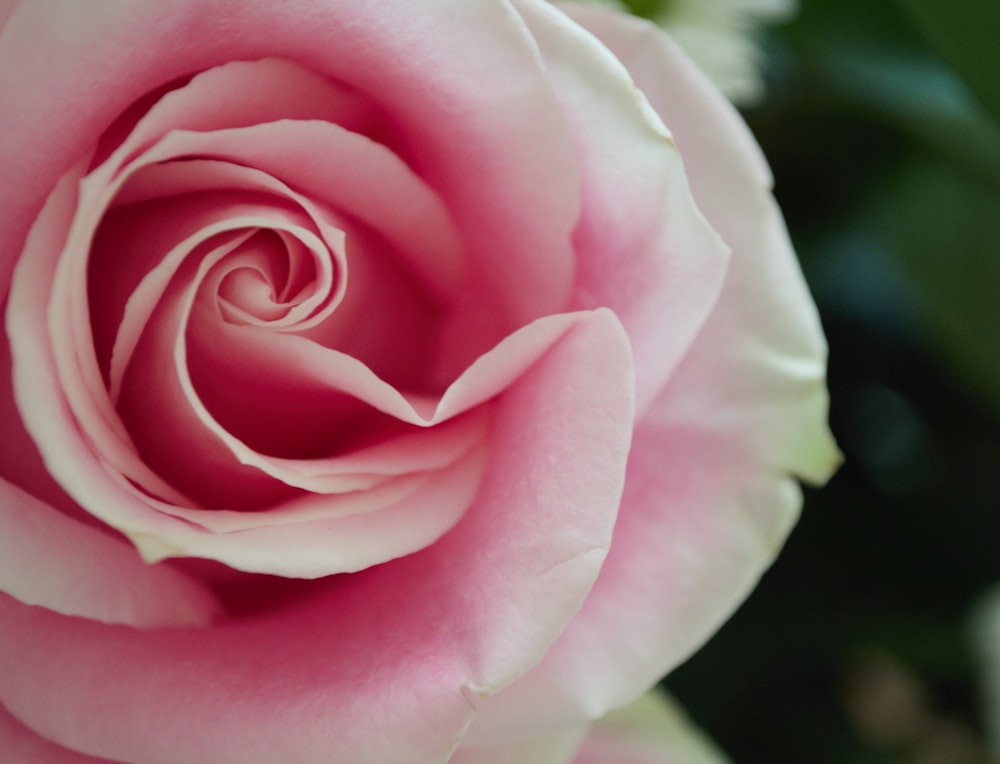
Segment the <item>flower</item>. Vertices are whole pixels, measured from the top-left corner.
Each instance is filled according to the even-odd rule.
[[[995,585],[979,596],[968,621],[967,629],[976,664],[976,674],[981,708],[980,715],[985,731],[986,742],[990,753],[994,757],[1000,754],[1000,648],[1000,589]]]
[[[568,729],[540,738],[491,747],[460,749],[449,764],[506,764],[510,762],[521,764],[634,764],[728,764],[728,758],[692,724],[674,700],[657,691],[650,691],[625,708],[612,712],[589,727]]]
[[[738,603],[776,553],[800,506],[796,477],[822,482],[837,460],[825,423],[824,340],[772,197],[765,163],[737,116],[653,26],[605,10],[554,6],[542,1],[179,0],[34,0],[0,5],[0,86],[2,197],[0,215],[0,291],[6,298],[0,461],[0,737],[7,749],[57,761],[186,762],[442,762],[460,745],[484,750],[582,724],[632,700],[700,643]]]
[[[662,26],[728,97],[740,105],[752,105],[763,97],[764,85],[761,73],[761,56],[755,37],[760,25],[784,21],[796,12],[796,0],[666,0],[652,5],[657,8],[650,18]],[[623,8],[619,0],[588,0],[592,2]]]

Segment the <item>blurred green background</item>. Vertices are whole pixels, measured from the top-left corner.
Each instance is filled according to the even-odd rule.
[[[981,596],[1000,580],[1000,354],[1000,27],[1000,0],[801,0],[797,17],[764,33],[769,89],[765,102],[744,112],[774,168],[776,191],[823,319],[830,343],[831,420],[847,462],[825,490],[808,492],[803,517],[781,556],[751,598],[707,646],[666,680],[666,686],[736,762],[776,764],[961,764],[988,761],[976,658],[969,639],[968,617]]]

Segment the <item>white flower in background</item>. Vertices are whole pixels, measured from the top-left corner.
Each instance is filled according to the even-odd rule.
[[[661,9],[652,14],[653,20],[669,32],[685,51],[731,100],[740,105],[748,105],[760,100],[765,92],[761,70],[762,56],[756,37],[759,26],[788,18],[797,11],[797,0],[662,0],[648,5],[658,5]],[[583,0],[624,9],[625,5],[617,0]]]
[[[449,764],[594,764],[731,764],[731,760],[689,720],[686,714],[674,700],[657,690],[651,690],[626,707],[610,713],[589,726],[553,732],[550,736],[507,744],[459,749]]]
[[[1000,758],[1000,587],[996,587],[985,595],[977,605],[970,620],[970,636],[974,652],[978,662],[978,675],[982,707],[980,713],[990,749],[995,757]]]
[[[693,725],[684,712],[672,699],[655,690],[643,696],[626,708],[610,713],[592,726],[572,764],[605,764],[612,762],[619,764],[731,764],[729,760],[702,731]]]

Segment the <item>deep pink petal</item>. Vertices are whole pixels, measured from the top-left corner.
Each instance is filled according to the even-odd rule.
[[[0,596],[0,701],[46,738],[87,753],[146,764],[210,761],[214,764],[272,764],[276,761],[372,764],[442,761],[457,743],[481,696],[499,690],[536,663],[579,606],[600,569],[615,521],[631,427],[633,379],[627,339],[611,313],[600,311],[578,325],[511,386],[499,402],[493,442],[495,450],[476,503],[452,532],[420,553],[352,575],[324,580],[316,597],[275,613],[206,630],[133,630],[65,617]]]
[[[293,206],[236,192],[214,196],[193,195],[139,210],[126,208],[114,222],[122,221],[97,242],[90,300],[96,304],[92,313],[103,325],[96,336],[104,340],[106,362],[111,400],[116,399],[139,342],[153,322],[153,316],[170,293],[200,284],[183,281],[222,262],[210,287],[219,313],[228,294],[220,282],[235,269],[270,260],[263,251],[289,266],[312,272],[309,285],[271,321],[253,321],[279,327],[314,323],[336,308],[343,292],[343,236],[338,230],[319,224]],[[141,260],[145,254],[159,255],[123,302],[106,298],[116,292],[114,270],[131,270],[130,266],[121,266],[118,261]],[[73,316],[56,306],[50,313],[55,326],[71,321]],[[94,396],[108,396],[102,382]],[[87,347],[89,358],[92,367],[99,361]],[[237,306],[229,304],[227,312],[232,315]],[[266,238],[252,235],[262,232],[272,234]],[[63,254],[64,259],[73,257],[77,252]],[[114,330],[113,344],[107,340]],[[81,357],[81,372],[86,368]],[[80,336],[78,346],[85,344]]]
[[[394,250],[416,279],[449,297],[460,283],[463,265],[457,233],[439,197],[402,160],[378,143],[331,123],[312,121],[285,121],[232,130],[219,130],[209,133],[177,133],[164,140],[154,159],[162,161],[165,154],[190,155],[224,160],[266,172],[308,199],[366,224],[394,245]]]

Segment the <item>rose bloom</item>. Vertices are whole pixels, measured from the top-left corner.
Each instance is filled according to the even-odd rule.
[[[604,8],[555,6],[541,0],[21,0],[0,0],[0,284],[6,305],[0,395],[0,746],[5,762],[207,764],[476,762],[594,760],[614,736],[579,742],[585,724],[639,696],[701,643],[744,597],[785,538],[801,504],[797,478],[824,481],[838,458],[825,424],[824,343],[754,141],[726,102],[656,27]]]

